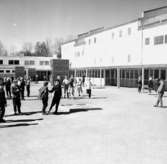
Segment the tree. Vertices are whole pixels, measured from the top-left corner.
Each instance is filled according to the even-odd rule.
[[[37,42],[35,46],[35,54],[38,56],[50,56],[50,51],[48,46],[46,42]]]
[[[22,48],[22,52],[27,56],[31,56],[32,55],[32,51],[33,47],[32,43],[28,42],[26,43],[24,43]]]
[[[54,53],[58,56],[56,57],[60,59],[61,57],[61,46],[64,41],[62,38],[57,38],[56,40],[55,38],[54,47]]]

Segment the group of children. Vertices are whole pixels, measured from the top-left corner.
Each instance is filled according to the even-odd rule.
[[[7,102],[6,97],[10,99],[12,98],[13,102],[14,115],[21,114],[21,99],[24,100],[24,96],[25,86],[27,91],[27,95],[29,98],[30,94],[30,80],[28,77],[26,80],[22,77],[16,78],[18,79],[14,79],[7,77],[9,78],[6,78],[0,79],[0,122],[5,122],[5,120],[3,119],[5,112],[5,107],[7,106]],[[5,85],[5,89],[4,91],[4,87]],[[6,89],[6,94],[5,92]]]
[[[87,79],[86,84],[85,82],[85,78],[80,78],[76,79],[72,76],[68,79],[66,75],[62,83],[64,90],[64,98],[69,98],[70,96],[74,96],[76,90],[78,94],[78,96],[82,96],[81,95],[83,92],[83,88],[86,88],[86,90],[89,96],[90,99],[91,97],[91,89],[93,85],[90,78]]]
[[[87,88],[86,90],[88,94],[88,97],[91,98],[91,93],[92,83],[90,79],[89,78],[87,84],[86,84],[80,79],[78,79],[78,82],[72,75],[69,80],[66,75],[64,79],[61,83],[61,81],[59,77],[53,82],[53,86],[51,90],[48,89],[48,82],[44,82],[43,87],[39,89],[40,95],[40,97],[42,101],[43,106],[42,108],[42,112],[43,114],[47,114],[51,111],[54,105],[55,105],[55,109],[54,114],[57,114],[58,109],[61,97],[62,97],[62,87],[64,90],[64,98],[70,98],[68,97],[73,96],[74,98],[75,90],[76,88],[78,92],[78,96],[81,96],[81,94],[83,91],[82,87],[85,86],[87,86]],[[48,101],[49,93],[52,93],[53,91],[54,93],[50,107],[48,111],[48,113],[46,111],[46,109],[48,105]]]

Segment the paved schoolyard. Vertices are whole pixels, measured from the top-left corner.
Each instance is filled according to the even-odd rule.
[[[6,110],[6,123],[0,124],[0,163],[3,164],[83,164],[166,164],[167,160],[167,98],[164,98],[164,108],[154,108],[153,105],[157,98],[155,94],[149,95],[146,93],[138,94],[136,89],[109,87],[101,89],[94,89],[92,99],[88,99],[85,94],[80,98],[62,99],[60,108],[61,112],[60,115],[41,115],[41,103],[37,98],[39,85],[33,84],[32,89],[32,97],[29,98],[22,102],[22,109],[23,115],[19,116],[13,116],[12,102],[8,100],[8,106]]]

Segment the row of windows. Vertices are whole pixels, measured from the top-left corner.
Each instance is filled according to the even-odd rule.
[[[48,61],[40,61],[40,65],[49,65],[51,63]]]
[[[20,63],[20,61],[18,60],[9,60],[8,63],[10,65],[19,65]],[[23,63],[26,65],[35,65],[35,61],[31,60],[27,60]],[[40,61],[40,65],[48,65],[51,63],[48,61]],[[3,60],[0,60],[0,65],[3,65]]]
[[[27,60],[23,63],[26,65],[35,65],[35,61],[31,60]]]
[[[127,34],[130,35],[131,35],[132,31],[130,27],[127,29]],[[123,31],[121,29],[119,32],[119,36],[120,38],[123,37]],[[115,37],[115,33],[113,31],[112,35],[112,39],[116,38]]]
[[[92,70],[88,70],[87,73],[87,77],[98,78],[100,78],[100,75],[103,79],[104,76],[104,73],[102,69],[101,71],[101,75],[100,74],[100,70],[98,69],[94,69]],[[78,77],[83,77],[81,76],[86,75],[86,71],[82,70],[78,70],[76,73],[77,78]]]
[[[0,73],[15,73],[15,70],[0,70]]]
[[[154,37],[154,45],[158,45],[166,43],[165,44],[167,43],[167,35],[162,35]],[[145,38],[145,45],[150,45],[150,38]]]
[[[95,44],[97,42],[97,38],[95,36],[93,39],[89,39],[88,43],[89,41],[89,44],[90,46],[93,42]],[[131,35],[132,31],[130,27],[127,29],[127,34],[130,35]],[[119,36],[120,38],[123,37],[123,31],[121,29],[119,32]],[[113,31],[111,37],[112,35],[112,39],[116,38],[115,37],[115,33]]]

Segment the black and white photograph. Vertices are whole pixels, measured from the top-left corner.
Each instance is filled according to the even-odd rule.
[[[167,164],[167,66],[167,0],[0,0],[0,164]]]

